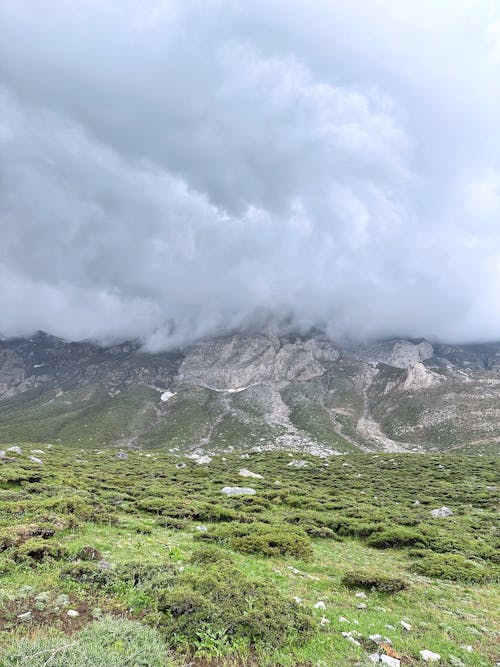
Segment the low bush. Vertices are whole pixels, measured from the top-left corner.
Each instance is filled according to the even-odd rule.
[[[408,588],[408,584],[405,580],[398,577],[393,577],[383,574],[376,574],[354,571],[346,574],[342,577],[341,582],[345,587],[356,589],[360,588],[393,594]]]
[[[232,564],[234,560],[227,551],[213,545],[206,545],[194,550],[191,555],[191,562],[199,565],[213,564],[217,563],[222,565],[226,563]]]
[[[200,646],[200,629],[226,637],[230,649],[243,641],[252,646],[279,646],[292,638],[305,639],[315,628],[311,612],[283,596],[277,588],[268,581],[249,578],[227,563],[222,570],[217,563],[198,571],[183,572],[179,577],[175,586],[163,592],[159,599],[159,609],[162,615],[161,625],[168,639],[175,645]]]
[[[88,667],[92,665],[103,667],[173,667],[173,662],[168,655],[166,647],[158,631],[135,621],[106,617],[87,626],[70,639],[62,634],[51,638],[23,639],[7,649],[0,661],[0,667],[44,667],[48,665],[52,667]]]
[[[373,533],[367,538],[366,543],[370,546],[380,548],[400,548],[422,546],[426,545],[426,538],[419,532],[410,528],[404,527],[394,527],[379,532]]]
[[[420,559],[410,567],[412,571],[425,576],[453,581],[460,581],[470,583],[480,583],[494,578],[494,574],[493,570],[487,567],[483,567],[459,554],[444,554],[428,552],[425,555],[419,552]]]
[[[260,554],[268,556],[290,556],[305,560],[309,559],[312,555],[312,547],[309,537],[301,528],[288,526],[283,524],[267,524],[259,522],[254,522],[246,524],[228,525],[214,528],[205,533],[200,533],[195,539],[218,542],[242,553],[255,554]]]
[[[56,542],[37,537],[38,538],[31,538],[14,547],[9,550],[9,555],[17,562],[27,562],[31,564],[43,562],[49,559],[54,559],[58,560],[68,557],[68,553],[66,548]]]

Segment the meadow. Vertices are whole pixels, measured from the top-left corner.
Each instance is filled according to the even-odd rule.
[[[61,667],[93,664],[105,667],[156,667],[226,665],[301,667],[366,666],[387,655],[405,665],[422,665],[421,650],[439,654],[442,665],[490,666],[500,661],[498,504],[499,462],[492,456],[354,454],[324,458],[280,452],[220,453],[204,464],[170,451],[77,450],[55,445],[20,444],[21,453],[7,449],[0,464],[0,666]],[[224,495],[224,487],[252,487],[253,495]],[[449,512],[431,513],[445,507]]]

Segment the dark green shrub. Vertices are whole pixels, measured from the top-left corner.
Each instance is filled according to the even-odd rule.
[[[444,554],[428,552],[426,555],[420,555],[420,559],[412,565],[411,570],[424,576],[454,581],[460,581],[470,583],[480,583],[494,578],[494,573],[492,569],[483,567],[459,554]]]
[[[60,577],[63,579],[69,579],[80,583],[98,587],[102,587],[109,583],[113,575],[111,570],[102,569],[98,564],[91,562],[80,562],[76,563],[70,563],[62,567],[60,573]]]
[[[254,522],[247,524],[233,524],[214,528],[205,533],[197,534],[196,539],[218,542],[243,553],[258,554],[269,556],[291,556],[305,560],[310,558],[313,552],[310,540],[304,531],[297,527],[292,527],[281,524],[267,524],[259,522]]]
[[[425,538],[421,533],[410,528],[400,526],[384,530],[381,532],[373,533],[367,538],[366,543],[370,546],[380,548],[402,548],[412,546],[425,546],[426,542]]]
[[[16,562],[27,562],[31,564],[43,562],[49,559],[57,559],[68,558],[69,556],[66,548],[56,542],[39,538],[30,538],[19,545],[12,548],[9,554]]]
[[[398,577],[393,577],[383,574],[376,574],[354,571],[345,574],[341,579],[341,583],[346,587],[356,589],[360,588],[387,593],[395,593],[407,589],[408,585],[406,581]]]
[[[184,530],[188,529],[189,525],[188,521],[184,519],[177,519],[172,517],[166,516],[160,516],[155,519],[155,523],[159,526],[179,530]]]
[[[314,630],[314,624],[311,612],[284,597],[271,582],[248,578],[232,566],[225,565],[222,570],[216,563],[196,572],[190,571],[181,574],[175,587],[162,593],[159,600],[159,609],[162,614],[162,626],[168,640],[175,644],[187,643],[191,646],[199,646],[199,628],[207,628],[216,633],[223,633],[231,644],[241,639],[255,646],[263,645],[280,646],[291,637],[298,637],[302,640]]]
[[[218,563],[222,565],[228,563],[232,564],[234,561],[226,550],[220,548],[210,544],[196,549],[193,552],[190,559],[192,563],[203,565]]]
[[[149,593],[162,589],[170,585],[175,577],[175,573],[173,565],[169,563],[159,564],[155,564],[140,562],[130,562],[119,565],[111,571],[109,578],[109,583],[113,588],[120,587],[128,588],[133,587]]]

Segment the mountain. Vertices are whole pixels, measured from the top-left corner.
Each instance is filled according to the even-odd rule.
[[[261,334],[235,334],[200,342],[182,349],[154,354],[145,353],[135,341],[105,347],[89,342],[67,342],[39,331],[33,338],[0,339],[0,442],[59,442],[77,447],[157,447],[194,452],[230,451],[234,448],[280,449],[318,452],[381,451],[454,451],[486,453],[497,452],[500,439],[500,344],[453,345],[433,344],[425,340],[391,339],[363,345],[337,344],[320,335],[279,337]]]

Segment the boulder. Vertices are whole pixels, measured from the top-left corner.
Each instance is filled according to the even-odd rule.
[[[256,493],[255,489],[247,487],[223,487],[220,492],[227,495],[253,495]]]
[[[256,473],[250,471],[246,469],[240,469],[239,474],[242,477],[250,478],[263,479],[263,475]]]
[[[422,659],[426,662],[438,662],[441,660],[441,656],[438,654],[426,649],[419,652],[420,655]]]
[[[443,507],[435,509],[430,512],[431,516],[435,518],[441,518],[450,517],[454,515],[453,511],[449,508],[445,506],[443,506]]]

